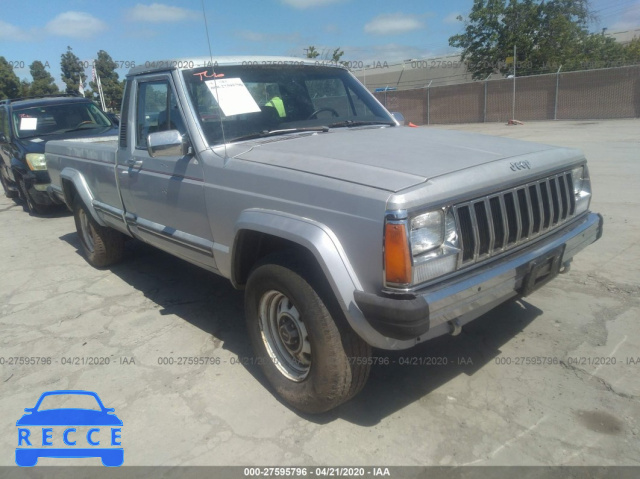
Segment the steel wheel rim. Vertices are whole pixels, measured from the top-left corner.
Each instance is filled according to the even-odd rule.
[[[80,227],[82,240],[87,249],[92,253],[94,252],[94,242],[90,224],[87,216],[83,209],[80,209],[78,214],[79,218]]]
[[[259,318],[262,340],[269,355],[274,364],[283,375],[292,381],[301,382],[308,376],[311,366],[311,348],[306,327],[299,312],[291,300],[285,295],[278,291],[272,290],[267,292],[261,297],[259,305]]]

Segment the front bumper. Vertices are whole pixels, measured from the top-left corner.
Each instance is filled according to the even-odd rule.
[[[531,282],[531,273],[541,258],[550,263],[553,257],[562,264],[569,263],[577,253],[601,237],[603,229],[603,220],[600,214],[588,213],[545,238],[528,245],[517,251],[437,284],[416,292],[409,297],[381,296],[361,291],[354,292],[355,302],[371,325],[378,331],[388,337],[400,340],[414,340],[421,341],[457,331],[462,326],[509,299],[532,291]]]
[[[33,201],[40,205],[50,205],[54,204],[51,199],[46,189],[50,186],[50,179],[47,171],[40,171],[36,172],[31,172],[23,176],[26,187]]]

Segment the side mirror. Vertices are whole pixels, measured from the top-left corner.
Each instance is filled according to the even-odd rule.
[[[391,112],[391,114],[400,126],[401,125],[405,125],[405,118],[403,114],[399,112]]]
[[[150,156],[155,158],[156,157],[184,156],[191,153],[191,147],[189,141],[182,136],[178,130],[168,130],[149,134],[147,140],[147,149]]]

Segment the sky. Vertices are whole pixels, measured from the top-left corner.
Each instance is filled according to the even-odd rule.
[[[473,0],[304,0],[163,0],[138,3],[118,0],[0,0],[0,55],[12,64],[19,78],[31,80],[28,66],[35,60],[42,61],[60,86],[60,57],[70,46],[78,57],[89,64],[99,50],[104,50],[123,67],[117,71],[122,79],[131,65],[167,59],[183,59],[209,55],[203,12],[203,4],[209,31],[213,56],[234,55],[281,55],[303,57],[305,48],[311,45],[330,56],[334,48],[340,47],[345,53],[342,59],[358,64],[393,63],[408,59],[419,59],[457,53],[448,44],[448,37],[462,31],[463,23],[455,19],[458,15],[465,16],[471,9]],[[592,32],[606,27],[608,33],[640,28],[640,0],[592,0],[590,4],[598,17],[591,25]]]

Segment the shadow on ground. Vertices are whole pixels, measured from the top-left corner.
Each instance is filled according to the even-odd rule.
[[[406,351],[374,351],[373,355],[378,363],[372,367],[370,378],[363,391],[351,401],[333,411],[317,416],[298,414],[308,420],[320,424],[328,423],[339,418],[363,426],[372,426],[410,404],[420,399],[461,374],[470,376],[501,353],[500,347],[511,340],[539,315],[543,312],[522,299],[506,303],[465,326],[462,333],[456,337],[440,337]],[[266,388],[271,389],[259,369],[246,360],[252,357],[252,350],[245,325],[242,291],[235,290],[229,281],[138,241],[128,241],[125,262],[110,268],[112,272],[160,306],[160,314],[173,314],[213,336],[215,342],[239,357],[247,370]],[[59,238],[74,246],[80,256],[80,244],[76,233],[70,233]]]

